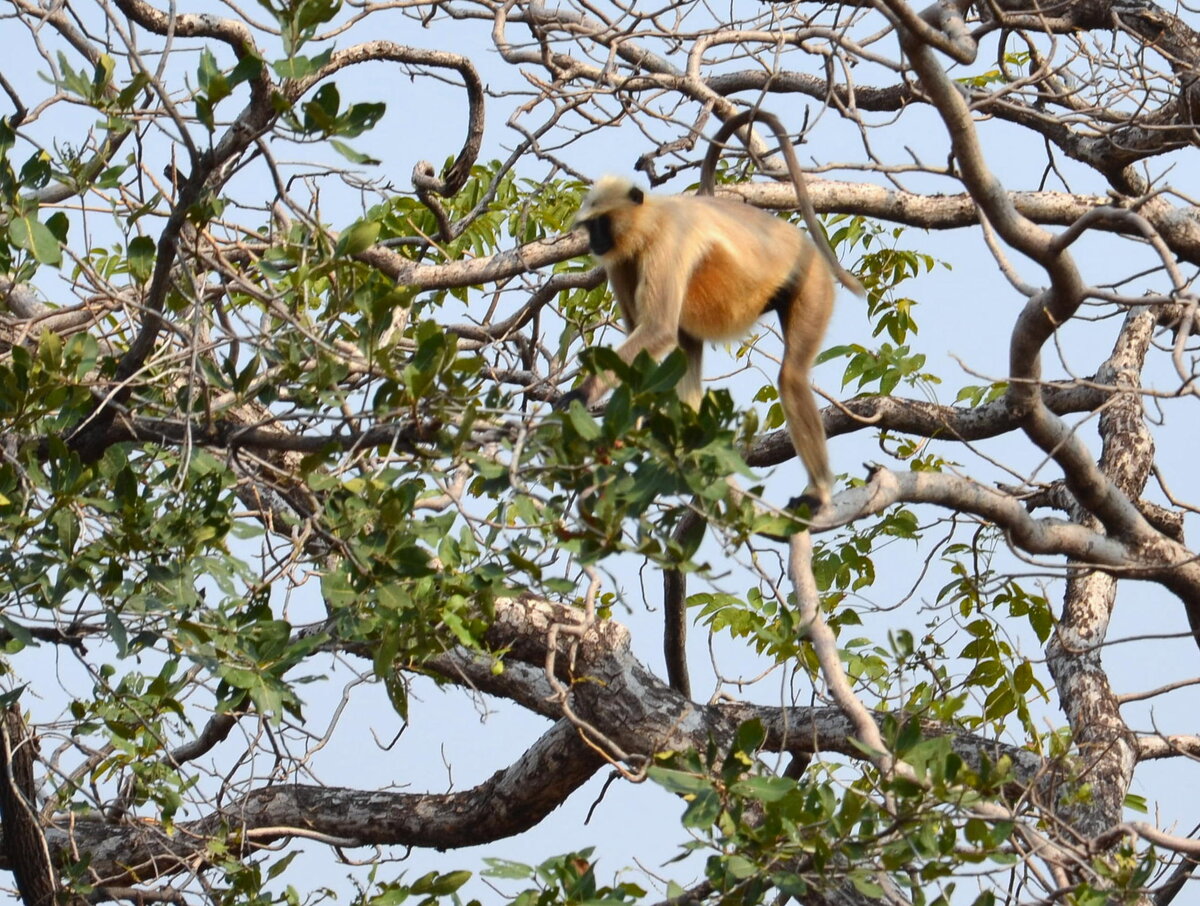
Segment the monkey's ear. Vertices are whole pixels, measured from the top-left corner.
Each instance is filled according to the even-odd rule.
[[[631,186],[628,195],[629,199],[635,204],[639,205],[643,203],[645,195],[642,189],[636,186]]]

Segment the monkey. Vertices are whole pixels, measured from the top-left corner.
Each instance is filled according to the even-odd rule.
[[[658,360],[678,346],[686,353],[688,368],[677,389],[682,401],[696,408],[702,395],[701,372],[703,341],[733,340],[745,335],[764,312],[775,311],[780,319],[785,348],[777,386],[791,439],[808,472],[809,486],[797,501],[824,507],[831,502],[832,477],[821,418],[808,377],[830,317],[835,293],[834,278],[860,296],[863,286],[840,265],[821,231],[788,135],[777,118],[763,111],[745,110],[727,120],[712,141],[701,169],[700,196],[651,196],[625,178],[606,175],[597,181],[582,202],[572,225],[587,229],[590,251],[601,262],[629,333],[616,352],[627,363],[643,350]],[[715,166],[724,140],[756,119],[769,125],[779,141],[811,239],[785,221],[744,202],[713,196]],[[611,374],[596,374],[559,399],[554,408],[565,410],[575,399],[591,406],[613,383]]]
[[[687,354],[689,367],[678,393],[692,406],[699,400],[702,340],[743,334],[767,309],[778,312],[786,344],[779,384],[790,436],[809,473],[809,492],[788,504],[829,503],[832,479],[827,460],[824,431],[807,377],[833,307],[833,277],[861,296],[862,286],[840,266],[824,239],[793,150],[782,124],[771,114],[748,110],[729,118],[714,137],[701,166],[699,197],[651,198],[630,182],[610,177],[598,182],[581,206],[574,223],[588,230],[590,250],[602,263],[630,334],[618,351],[627,362],[643,349],[659,357],[678,344]],[[783,221],[744,203],[715,198],[715,171],[724,141],[756,119],[767,123],[779,141],[812,241]],[[691,694],[685,647],[687,631],[685,573],[669,569],[664,571],[664,650],[670,686],[687,698]],[[601,375],[588,378],[578,389],[561,398],[556,408],[566,409],[575,398],[591,405],[604,393],[612,377]],[[676,532],[693,530],[681,523]]]

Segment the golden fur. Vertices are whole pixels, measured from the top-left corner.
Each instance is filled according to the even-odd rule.
[[[678,345],[688,354],[689,369],[679,388],[680,397],[695,407],[701,396],[702,341],[734,340],[746,334],[765,311],[774,308],[780,315],[785,347],[778,388],[791,438],[809,473],[809,491],[821,505],[829,502],[832,483],[822,423],[809,383],[809,369],[818,351],[833,307],[835,274],[848,286],[861,294],[861,285],[839,266],[826,245],[823,258],[814,243],[786,221],[739,201],[707,196],[655,196],[644,193],[626,178],[606,176],[597,181],[580,206],[574,225],[588,227],[592,250],[603,266],[630,333],[616,352],[628,363],[642,350],[659,359]],[[611,375],[594,375],[560,401],[561,408],[577,398],[590,405],[599,399],[611,383]],[[803,206],[808,199],[789,143],[785,151]],[[731,119],[721,130],[726,136],[741,124],[762,116],[749,111]],[[711,186],[715,156],[710,153],[701,178],[702,186]],[[772,116],[768,122],[784,142],[782,128]],[[809,224],[819,230],[813,213]]]

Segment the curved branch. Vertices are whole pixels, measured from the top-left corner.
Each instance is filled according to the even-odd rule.
[[[1053,518],[1035,518],[1027,512],[1021,500],[961,477],[936,473],[896,473],[878,467],[865,484],[838,493],[832,505],[812,519],[812,531],[822,531],[844,525],[864,515],[876,513],[897,502],[932,503],[979,516],[1006,530],[1012,543],[1029,554],[1065,556],[1088,567],[1100,569],[1122,577],[1153,581],[1175,593],[1189,610],[1200,607],[1200,563],[1188,548],[1156,533],[1154,544],[1138,540],[1127,543],[1076,523]]]
[[[243,22],[210,14],[166,13],[140,0],[113,0],[121,12],[143,28],[158,35],[173,35],[179,37],[194,37],[218,40],[228,45],[240,59],[248,54],[259,55],[251,31]]]
[[[468,125],[466,138],[455,160],[447,170],[444,180],[437,178],[432,164],[421,160],[414,169],[414,181],[419,190],[431,191],[443,196],[455,195],[465,183],[480,151],[484,130],[485,98],[483,84],[472,62],[466,57],[455,53],[410,47],[385,40],[376,40],[359,44],[334,53],[327,64],[311,75],[295,81],[288,92],[295,97],[301,96],[316,84],[343,68],[369,61],[387,61],[408,65],[450,69],[456,71],[463,80],[468,102]]]
[[[808,531],[799,531],[789,541],[788,575],[793,587],[799,618],[798,634],[809,641],[816,656],[820,671],[830,696],[853,727],[853,734],[865,750],[866,755],[882,774],[888,775],[895,765],[895,759],[883,739],[875,718],[855,693],[843,667],[836,637],[822,614],[820,595],[812,569],[812,534]]]
[[[833,180],[815,180],[810,175],[807,186],[815,209],[820,213],[852,214],[933,230],[954,229],[981,223],[980,208],[969,193],[925,195],[882,186]],[[1092,210],[1112,205],[1112,199],[1106,196],[1047,191],[1027,192],[1013,191],[1005,193],[1015,211],[1031,223],[1043,226],[1072,226]],[[1138,212],[1175,254],[1192,263],[1200,264],[1200,214],[1192,204],[1173,206],[1165,195],[1156,195],[1138,206]],[[795,194],[787,184],[762,182],[720,186],[718,192],[736,195],[760,207],[782,210],[795,208]],[[1143,236],[1142,230],[1130,221],[1099,221],[1088,225],[1094,230],[1115,235]]]
[[[1085,287],[1074,261],[1049,232],[1038,228],[1016,209],[1004,188],[987,165],[971,112],[958,85],[951,80],[930,49],[910,33],[901,32],[901,44],[946,125],[964,183],[996,231],[1009,244],[1042,265],[1050,278],[1050,288],[1030,299],[1018,318],[1012,334],[1009,357],[1011,376],[1007,400],[1028,437],[1058,464],[1072,493],[1084,508],[1097,517],[1110,532],[1150,544],[1159,537],[1132,503],[1098,467],[1080,438],[1046,408],[1040,398],[1041,350],[1056,330],[1074,316],[1084,297]],[[901,0],[884,0],[889,7],[902,6]]]
[[[119,826],[96,819],[75,819],[47,832],[47,840],[55,856],[71,858],[73,853],[89,853],[89,867],[101,885],[141,882],[195,868],[209,859],[208,840],[215,837],[246,841],[253,835],[255,847],[289,837],[315,833],[348,841],[344,845],[408,845],[443,849],[475,845],[506,837],[533,827],[605,764],[581,738],[571,724],[561,720],[516,762],[473,789],[449,794],[416,794],[298,785],[269,786],[256,791],[197,821],[179,824],[171,835],[143,822]],[[269,828],[274,831],[260,835],[249,832]]]
[[[345,450],[395,442],[418,444],[437,436],[434,423],[403,421],[378,424],[366,429],[301,434],[266,428],[230,417],[191,422],[126,415],[112,426],[102,440],[109,445],[133,440],[171,445],[196,444],[218,449],[313,453],[332,448]],[[1020,426],[1002,400],[966,409],[895,397],[864,397],[822,410],[827,436],[838,436],[866,429],[882,429],[924,437],[968,441],[999,436]],[[1097,385],[1062,386],[1051,385],[1045,393],[1049,409],[1059,414],[1096,411],[1113,392]],[[757,467],[776,465],[795,457],[789,434],[781,429],[762,435],[746,453],[747,464]]]

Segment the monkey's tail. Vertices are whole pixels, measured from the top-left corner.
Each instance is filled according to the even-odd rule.
[[[698,195],[715,195],[715,168],[725,142],[737,130],[755,121],[762,122],[771,129],[780,145],[796,192],[798,204],[813,241],[821,250],[837,280],[857,296],[865,297],[865,289],[857,278],[843,267],[836,257],[820,225],[805,184],[803,172],[796,157],[790,138],[779,119],[772,113],[756,108],[751,108],[739,112],[725,121],[711,140],[702,165]],[[748,150],[750,142],[744,141]]]

